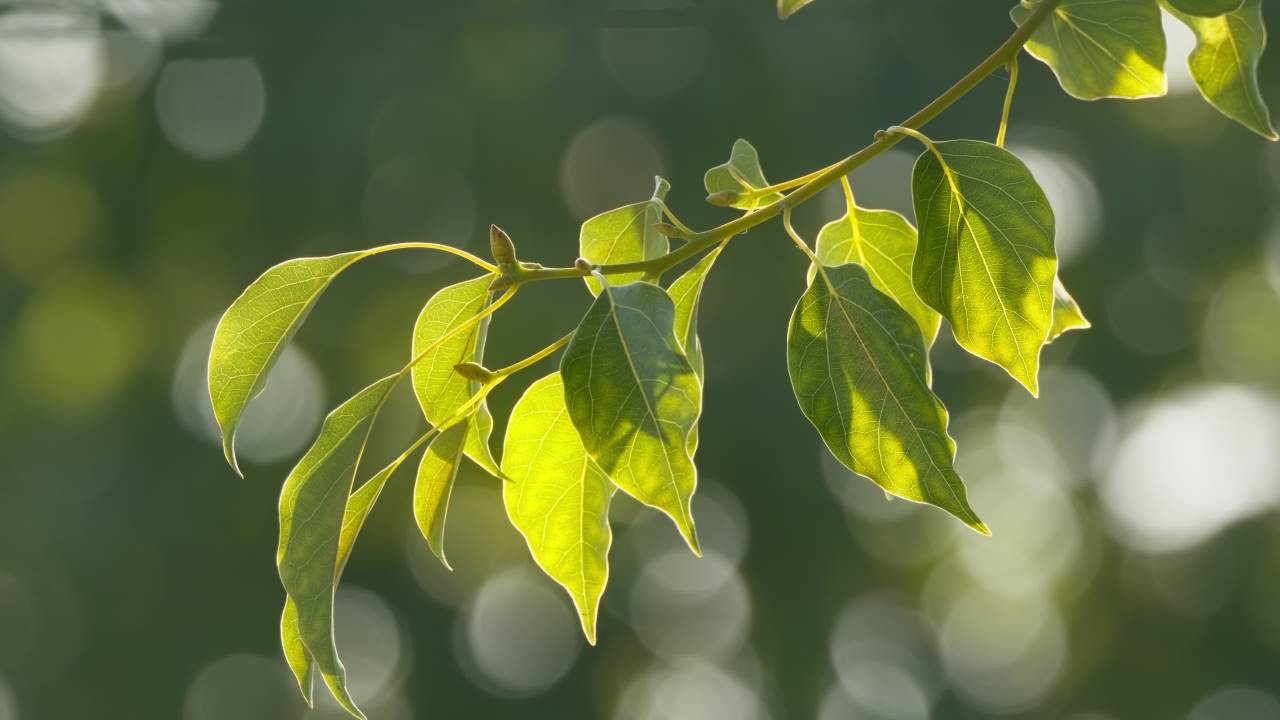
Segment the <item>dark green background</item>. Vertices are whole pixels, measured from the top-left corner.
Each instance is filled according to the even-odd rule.
[[[585,215],[646,197],[656,170],[674,183],[669,203],[687,224],[705,228],[731,216],[702,202],[701,175],[741,136],[755,143],[771,180],[803,174],[849,153],[938,94],[1008,36],[1007,3],[916,0],[822,0],[781,24],[767,0],[224,2],[206,24],[151,44],[148,64],[65,127],[34,132],[10,121],[0,148],[0,719],[300,717],[303,709],[280,666],[276,622],[283,597],[274,569],[277,494],[290,462],[247,463],[244,481],[175,406],[175,374],[184,345],[266,267],[284,259],[410,239],[461,244],[481,253],[489,222],[509,231],[523,258],[568,265]],[[851,600],[894,597],[931,627],[925,653],[933,718],[1280,718],[1280,530],[1275,515],[1280,373],[1280,252],[1272,233],[1280,159],[1273,147],[1206,108],[1192,89],[1158,101],[1077,103],[1064,95],[1045,67],[1025,57],[1009,142],[1070,160],[1090,202],[1055,209],[1084,229],[1085,243],[1061,274],[1095,325],[1046,349],[1046,396],[1034,406],[1008,378],[943,341],[935,352],[935,388],[951,407],[961,464],[995,537],[980,541],[938,511],[891,509],[892,521],[871,520],[885,502],[863,480],[839,476],[791,396],[783,352],[787,319],[804,285],[805,261],[773,222],[733,242],[707,284],[702,335],[709,370],[698,467],[740,516],[748,616],[741,639],[699,665],[648,645],[631,626],[643,548],[677,548],[675,530],[620,502],[612,583],[605,597],[598,648],[584,649],[562,680],[530,698],[507,698],[466,667],[465,614],[421,591],[411,568],[410,471],[397,475],[360,541],[344,581],[389,615],[398,644],[374,644],[372,664],[399,659],[392,681],[366,705],[375,718],[734,717],[733,699],[747,692],[771,718],[841,717],[906,718],[890,682],[871,683],[881,710],[842,705],[831,649],[834,623]],[[431,292],[472,272],[460,261],[424,266],[418,254],[368,261],[344,275],[320,304],[296,343],[320,370],[326,408],[406,361],[412,320]],[[1175,517],[1168,546],[1136,541],[1094,482],[1127,483],[1112,454],[1151,405],[1183,409],[1168,423],[1188,434],[1153,432],[1132,467],[1183,468],[1154,486],[1148,515],[1196,492],[1251,499],[1197,536]],[[468,472],[447,536],[457,577],[441,582],[463,607],[485,579],[532,563],[502,516],[493,480]],[[488,354],[494,366],[515,360],[573,328],[589,297],[576,281],[529,287],[493,321]],[[203,160],[181,144],[183,128],[219,123],[244,87],[191,83],[189,69],[228,58],[251,59],[263,82],[263,122],[238,152]],[[998,74],[926,130],[935,137],[993,138],[1004,83]],[[861,201],[904,211],[911,156],[897,153],[853,176]],[[1056,663],[1042,689],[1017,703],[1018,670],[1039,666],[1017,654],[1023,612]],[[390,415],[377,451],[388,456],[417,431],[418,414],[407,399]],[[1008,483],[1044,484],[1047,507],[982,484],[995,465]],[[805,206],[797,222],[808,235],[841,211],[831,194]],[[127,38],[133,27],[108,12],[82,16],[102,38]],[[855,633],[841,641],[890,663],[907,641],[889,633],[889,652]],[[196,113],[164,120],[166,76]],[[1267,95],[1280,102],[1280,59],[1269,55],[1260,73]],[[533,372],[498,390],[492,404],[501,419]],[[654,711],[641,701],[650,687],[683,714]],[[848,513],[831,489],[858,482]],[[11,24],[0,47],[29,52]],[[687,612],[715,619],[715,598]],[[1039,408],[1040,424],[1015,421],[1026,408]],[[1004,560],[984,575],[981,552]],[[0,76],[18,94],[19,75]]]

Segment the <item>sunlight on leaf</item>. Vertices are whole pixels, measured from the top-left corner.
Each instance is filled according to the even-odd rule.
[[[705,366],[702,346],[698,333],[698,315],[702,290],[707,276],[725,245],[723,243],[709,252],[668,287],[668,293],[674,302],[675,310],[674,324],[676,337],[700,383],[705,381]],[[695,454],[699,443],[699,431],[696,423],[689,436],[689,453],[691,457]]]
[[[1164,71],[1166,45],[1159,8],[1153,0],[1063,0],[1045,24],[1036,29],[1026,44],[1026,50],[1051,68],[1066,92],[1079,99],[1124,98],[1132,99],[1162,96],[1168,89]],[[1020,4],[1011,9],[1011,17],[1020,26],[1033,12]]]
[[[818,235],[815,252],[822,264],[832,267],[854,262],[867,270],[875,287],[893,299],[915,319],[921,330],[926,346],[930,346],[936,337],[942,317],[921,299],[912,284],[911,269],[918,242],[917,230],[903,217],[893,211],[864,209],[856,206],[851,195],[847,195],[845,215],[825,225]],[[811,267],[807,278],[812,282],[818,268]]]
[[[674,329],[675,306],[663,288],[638,282],[619,286],[607,285],[584,316],[560,363],[568,411],[589,453],[621,489],[638,500],[670,515],[694,553],[700,552],[690,508],[698,476],[687,446],[701,411],[701,384],[677,341]]]
[[[1068,331],[1091,328],[1091,323],[1084,315],[1078,304],[1068,292],[1060,279],[1055,278],[1054,287],[1053,321],[1046,342],[1052,342]]]
[[[737,139],[732,147],[730,158],[727,162],[709,169],[704,175],[704,186],[709,194],[724,192],[739,194],[746,193],[769,186],[761,167],[757,150],[745,139]],[[781,193],[772,192],[761,195],[749,195],[738,199],[731,203],[731,207],[749,211],[774,202],[782,197]]]
[[[339,569],[339,547],[349,497],[354,480],[354,470],[375,414],[396,384],[397,376],[392,375],[372,384],[332,411],[326,418],[316,440],[286,479],[280,501],[280,539],[277,560],[281,579],[288,594],[297,606],[297,630],[302,642],[336,699],[352,714],[363,717],[347,691],[345,670],[339,660],[333,634],[333,607],[335,584]]]
[[[953,467],[955,445],[947,433],[948,416],[945,408],[927,384],[927,352],[916,321],[894,301],[874,287],[865,269],[854,263],[835,267],[822,267],[794,309],[788,332],[788,368],[796,399],[833,454],[849,469],[868,478],[893,495],[945,509],[982,534],[990,533],[968,505],[964,486]]]
[[[777,9],[779,18],[785,20],[798,11],[812,2],[814,0],[778,0],[778,4]]]
[[[654,195],[651,199],[605,212],[584,222],[580,230],[579,255],[594,264],[614,264],[641,261],[661,256],[669,251],[669,239],[655,229],[655,225],[663,221],[662,202],[671,185],[661,178],[656,178]],[[643,273],[626,273],[612,275],[612,282],[623,283],[642,279]],[[600,294],[600,282],[589,275],[584,279],[593,295]]]
[[[608,553],[613,539],[608,517],[610,501],[617,488],[587,452],[565,406],[565,390],[559,371],[533,382],[513,408],[504,442],[502,468],[511,481],[503,485],[505,507],[512,523],[525,538],[535,561],[550,577],[566,589],[576,607],[587,641],[595,645],[598,607],[608,579]]]
[[[480,389],[480,383],[464,378],[453,369],[456,364],[471,361],[478,361],[482,358],[489,320],[485,318],[474,328],[448,339],[426,353],[412,369],[412,387],[428,423],[437,426],[448,419]],[[443,288],[430,298],[419,315],[415,326],[412,347],[412,356],[417,357],[450,332],[474,318],[490,304],[490,294],[488,288],[493,279],[490,274]],[[493,423],[486,401],[482,401],[475,416],[466,423],[471,429],[466,438],[466,454],[489,473],[498,477],[499,471],[489,446]]]
[[[1038,393],[1039,356],[1052,324],[1053,286],[1057,264],[1054,246],[1054,216],[1043,191],[1024,164],[1012,154],[987,142],[964,140],[937,143],[920,156],[913,171],[913,196],[921,237],[913,265],[913,282],[922,299],[949,320],[958,343],[970,352],[999,365],[1034,394]]]
[[[443,538],[450,496],[461,463],[466,440],[469,436],[472,422],[462,421],[441,433],[434,438],[423,455],[418,468],[413,497],[414,515],[419,528],[432,552],[446,568],[451,569],[443,549]]]
[[[1203,97],[1223,114],[1269,140],[1280,139],[1273,127],[1269,110],[1261,94],[1258,78],[1258,66],[1266,45],[1266,30],[1263,18],[1261,0],[1246,0],[1238,10],[1218,17],[1194,17],[1167,5],[1170,12],[1193,31],[1197,39],[1196,47],[1187,60],[1193,78]]]
[[[350,496],[345,509],[338,542],[336,570],[334,582],[335,590],[349,558],[356,538],[359,534],[367,517],[380,495],[388,479],[400,466],[409,455],[405,454],[382,469]],[[308,705],[312,705],[313,666],[312,657],[301,637],[298,622],[298,608],[291,598],[287,596],[281,620],[281,637],[283,650],[288,664]]]
[[[269,269],[249,286],[231,305],[218,323],[212,346],[208,371],[210,394],[215,415],[222,432],[224,455],[237,473],[241,474],[234,452],[235,435],[246,405],[263,390],[268,373],[319,297],[336,275],[371,252],[351,252],[327,257],[301,258],[287,261]]]

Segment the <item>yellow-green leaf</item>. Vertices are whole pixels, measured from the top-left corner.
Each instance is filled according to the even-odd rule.
[[[773,192],[756,195],[751,192],[769,186],[761,167],[757,150],[745,139],[737,139],[732,147],[730,158],[727,162],[712,168],[705,173],[704,186],[709,194],[725,192],[744,195],[730,203],[731,207],[749,211],[776,201],[782,197],[781,193]]]
[[[814,0],[778,0],[777,7],[779,18],[785,20],[798,11],[812,2]]]
[[[286,479],[279,503],[280,539],[277,560],[280,576],[287,593],[297,606],[297,632],[324,680],[340,704],[355,716],[363,717],[346,689],[345,670],[340,662],[333,635],[333,605],[336,580],[339,570],[339,547],[349,496],[352,490],[355,466],[362,452],[373,418],[397,382],[397,376],[393,375],[372,384],[332,411],[326,418],[315,441]]]
[[[486,316],[474,327],[442,342],[425,354],[412,369],[412,383],[416,397],[429,424],[437,426],[449,419],[480,389],[480,383],[465,378],[454,371],[454,364],[482,359],[489,320]],[[490,302],[489,286],[494,277],[487,275],[443,288],[430,298],[419,315],[415,327],[411,354],[415,359],[428,348],[461,325],[473,320]],[[497,476],[499,471],[489,446],[493,423],[486,401],[482,401],[475,415],[467,424],[471,429],[466,438],[466,454],[488,472]]]
[[[1258,80],[1258,66],[1266,45],[1266,30],[1263,18],[1261,0],[1246,0],[1241,7],[1232,12],[1215,17],[1197,17],[1180,11],[1172,4],[1165,6],[1193,31],[1197,39],[1196,47],[1189,57],[1188,64],[1193,78],[1203,97],[1223,114],[1269,140],[1280,139],[1272,124],[1269,110],[1261,93]]]
[[[208,379],[212,406],[222,434],[224,454],[236,472],[240,473],[234,450],[235,434],[247,404],[264,389],[268,373],[319,297],[336,275],[360,259],[375,253],[377,249],[322,257],[298,258],[281,263],[267,270],[236,299],[221,318],[215,331],[209,360]]]
[[[1052,324],[1053,286],[1057,265],[1054,243],[1054,217],[1045,194],[1024,164],[1008,151],[986,142],[964,140],[935,143],[919,157],[913,172],[913,193],[920,238],[912,268],[914,286],[922,299],[949,320],[958,343],[970,352],[999,365],[1034,394],[1038,393],[1039,356]]]
[[[867,477],[892,495],[942,508],[984,535],[990,533],[967,503],[965,489],[953,466],[955,445],[947,432],[947,410],[928,385],[926,350],[917,322],[892,299],[875,288],[866,271],[855,263],[833,267],[822,267],[794,309],[788,332],[788,370],[800,408],[817,429],[830,451],[850,470]]]
[[[356,538],[389,478],[402,463],[404,458],[398,458],[367,481],[350,496],[345,509],[338,542],[336,570],[334,584],[336,588],[348,560]],[[312,704],[312,681],[314,669],[311,655],[302,640],[298,625],[298,608],[291,598],[286,597],[281,623],[281,633],[282,645],[286,659],[297,680],[300,689],[308,705]]]
[[[642,261],[663,255],[669,251],[669,239],[654,228],[663,220],[662,203],[670,186],[663,178],[655,178],[655,192],[651,199],[605,212],[584,222],[580,231],[580,256],[595,264],[613,264]],[[642,279],[643,273],[619,273],[611,276],[611,280],[618,284]],[[589,275],[584,279],[593,295],[600,293],[600,282]]]
[[[1055,278],[1054,287],[1053,321],[1046,342],[1052,342],[1065,333],[1074,330],[1091,328],[1091,323],[1084,315],[1080,307],[1059,279]]]
[[[939,329],[941,316],[920,298],[912,283],[911,269],[918,242],[917,230],[902,216],[892,211],[863,209],[852,203],[850,198],[845,215],[825,225],[818,235],[815,252],[822,264],[832,267],[854,262],[866,269],[875,287],[893,299],[915,319],[921,330],[926,346],[931,345]],[[809,282],[813,281],[817,268],[812,266],[809,271]]]
[[[569,414],[591,456],[624,492],[670,516],[693,551],[700,552],[690,507],[697,476],[687,442],[701,411],[701,386],[674,333],[674,303],[662,288],[641,281],[623,285],[606,285],[583,318],[562,358],[561,369]]]
[[[1159,8],[1154,0],[1063,0],[1046,22],[1036,29],[1026,44],[1027,51],[1050,67],[1067,93],[1083,100],[1107,98],[1144,98],[1164,95],[1167,89],[1164,67],[1166,44]],[[1032,11],[1020,3],[1010,12],[1014,21],[1021,26]]]
[[[415,519],[431,550],[446,568],[450,567],[443,548],[443,538],[450,496],[462,458],[472,422],[464,420],[442,432],[431,441],[419,464],[413,499]]]
[[[608,555],[612,538],[608,515],[610,502],[617,487],[587,452],[568,413],[561,373],[555,372],[533,383],[514,406],[504,441],[501,467],[510,481],[504,484],[504,501],[511,523],[522,533],[538,566],[568,592],[578,612],[587,641],[595,645],[598,608],[608,577]]]

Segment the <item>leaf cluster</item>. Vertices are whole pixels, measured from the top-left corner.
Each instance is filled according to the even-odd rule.
[[[701,552],[693,510],[705,370],[698,315],[703,284],[733,237],[777,216],[810,265],[787,331],[787,368],[797,403],[835,458],[894,497],[938,507],[982,535],[990,532],[966,497],[945,407],[934,390],[928,353],[940,332],[950,332],[960,347],[995,365],[1035,395],[1042,349],[1068,331],[1090,326],[1058,275],[1054,212],[1031,170],[1003,145],[1016,78],[1013,72],[996,140],[932,140],[918,128],[997,69],[1015,65],[1022,48],[1051,68],[1066,92],[1083,99],[1150,97],[1166,91],[1161,7],[1190,26],[1199,42],[1188,63],[1208,102],[1259,135],[1276,139],[1255,73],[1265,42],[1260,0],[1025,0],[1011,12],[1018,29],[1000,49],[933,104],[844,161],[780,184],[768,182],[755,147],[743,139],[734,143],[727,160],[704,174],[707,202],[739,213],[718,228],[698,233],[681,222],[666,203],[671,185],[659,177],[652,196],[589,219],[581,225],[577,262],[553,269],[519,259],[515,242],[496,226],[491,231],[492,262],[445,245],[411,242],[330,256],[289,260],[269,269],[234,301],[217,326],[209,362],[209,389],[228,462],[238,471],[233,442],[244,409],[265,386],[266,375],[328,285],[350,265],[378,253],[412,249],[452,252],[476,266],[476,277],[439,290],[427,300],[413,328],[408,359],[397,371],[369,385],[328,414],[314,443],[289,474],[280,499],[277,565],[287,595],[280,626],[285,654],[308,701],[316,672],[350,714],[363,718],[348,690],[333,631],[334,593],[361,527],[394,471],[418,455],[412,513],[431,551],[448,566],[443,540],[451,492],[462,464],[470,463],[499,482],[508,517],[538,565],[572,598],[588,641],[595,643],[598,608],[609,575],[610,504],[619,491],[667,516],[695,554]],[[490,369],[485,351],[490,319],[528,283],[556,279],[582,280],[589,301],[574,332],[505,367]],[[923,146],[911,179],[916,225],[896,212],[859,206],[846,173],[907,137]],[[408,378],[427,428],[398,458],[366,479],[363,454],[389,395]],[[492,451],[494,422],[485,398],[498,385],[559,352],[558,365],[530,383],[512,410],[498,456]],[[791,227],[791,209],[838,181],[843,191],[845,210],[821,229],[812,245]],[[779,0],[779,15],[789,16],[810,0]]]

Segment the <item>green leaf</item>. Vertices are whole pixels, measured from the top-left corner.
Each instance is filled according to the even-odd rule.
[[[1076,98],[1087,100],[1106,98],[1141,98],[1163,96],[1168,89],[1164,69],[1166,46],[1159,8],[1154,0],[1063,0],[1047,21],[1037,28],[1025,46],[1028,52],[1051,68],[1065,91]],[[1020,26],[1032,12],[1021,4],[1011,10],[1012,19]]]
[[[268,373],[319,297],[336,275],[357,261],[379,251],[375,249],[323,257],[300,258],[287,261],[268,269],[237,298],[220,319],[214,334],[208,369],[208,379],[213,410],[222,433],[224,454],[237,473],[242,475],[234,451],[235,434],[247,404],[264,389]]]
[[[918,241],[917,231],[904,217],[892,211],[863,209],[853,204],[850,197],[846,214],[824,226],[818,235],[815,252],[822,264],[833,267],[855,262],[867,270],[875,287],[893,299],[910,314],[920,327],[926,346],[931,345],[939,329],[941,316],[921,299],[912,284],[911,268]],[[817,268],[812,266],[809,271],[809,282],[813,281]]]
[[[669,239],[655,229],[655,225],[663,221],[663,201],[670,186],[663,178],[655,178],[656,187],[653,198],[602,213],[584,222],[580,231],[580,256],[597,265],[643,261],[664,255],[669,251]],[[613,282],[622,283],[643,279],[643,273],[621,273],[612,276]],[[585,280],[593,296],[600,293],[600,282],[589,275]]]
[[[779,18],[785,20],[798,11],[812,2],[814,0],[778,0],[777,7]]]
[[[737,193],[747,193],[769,186],[761,167],[756,149],[745,139],[737,139],[732,147],[730,158],[727,162],[712,168],[705,173],[704,186],[709,194],[722,192]],[[782,198],[781,193],[774,192],[756,196],[747,195],[730,203],[731,207],[749,211],[776,201]]]
[[[339,550],[348,501],[354,480],[354,469],[361,454],[375,415],[397,383],[398,375],[393,375],[372,384],[332,411],[326,418],[315,441],[286,479],[280,501],[280,539],[277,560],[280,577],[289,596],[297,606],[297,632],[324,680],[340,704],[355,716],[363,718],[346,688],[345,670],[340,662],[333,636],[333,605],[336,580],[340,569]]]
[[[1034,394],[1038,394],[1039,355],[1052,323],[1053,287],[1057,263],[1054,247],[1054,216],[1047,199],[1027,167],[1008,151],[981,141],[962,140],[935,143],[919,157],[913,172],[913,192],[920,239],[913,265],[913,284],[922,299],[949,320],[958,343],[972,353],[1002,367]]]
[[[1074,330],[1091,328],[1091,323],[1084,315],[1080,307],[1059,279],[1055,277],[1054,284],[1053,320],[1046,343],[1052,342],[1065,333]]]
[[[1170,9],[1189,15],[1203,17],[1214,17],[1238,10],[1244,5],[1244,0],[1165,0]]]
[[[428,423],[437,426],[449,419],[480,389],[480,383],[466,379],[453,370],[455,364],[482,359],[489,320],[486,316],[471,330],[459,333],[426,353],[412,368],[412,383],[414,391]],[[443,288],[430,298],[416,321],[411,354],[416,358],[427,348],[461,325],[472,320],[490,304],[489,286],[494,276],[486,275]],[[475,416],[467,424],[472,428],[466,439],[466,454],[489,473],[498,477],[499,471],[489,446],[493,421],[486,402],[482,401]]]
[[[335,589],[349,558],[355,540],[390,476],[399,468],[403,461],[403,457],[394,461],[380,471],[350,496],[345,509],[338,544],[336,570],[334,582]],[[308,705],[312,705],[312,680],[314,672],[312,657],[302,640],[298,624],[298,608],[291,598],[286,597],[281,623],[281,633],[282,645],[286,659],[297,680],[300,689]]]
[[[694,552],[700,552],[690,508],[696,485],[696,471],[687,442],[701,411],[701,386],[674,333],[674,304],[662,287],[638,282],[619,286],[607,284],[583,318],[563,356],[561,366],[568,410],[588,452],[623,491],[671,517]]]
[[[955,446],[947,431],[948,416],[945,408],[927,383],[927,351],[915,319],[873,285],[865,269],[855,264],[819,268],[818,276],[801,297],[792,315],[788,335],[788,370],[800,408],[817,429],[830,451],[849,469],[868,478],[893,495],[945,509],[982,534],[990,534],[968,504],[964,487],[953,466]]]
[[[705,372],[703,351],[698,332],[698,314],[702,289],[707,275],[726,243],[721,243],[706,254],[692,267],[670,284],[667,290],[675,305],[675,334],[700,384],[705,384]],[[691,457],[695,454],[699,443],[699,431],[696,423],[688,438],[689,453]]]
[[[462,421],[439,434],[431,441],[419,464],[413,498],[415,519],[431,550],[446,568],[451,569],[444,552],[443,539],[448,506],[451,493],[461,463],[466,441],[470,433],[471,421]]]
[[[1179,11],[1170,4],[1165,7],[1193,31],[1197,39],[1196,47],[1189,57],[1188,64],[1193,78],[1203,97],[1223,114],[1269,140],[1280,139],[1272,125],[1269,110],[1261,94],[1258,79],[1258,66],[1266,45],[1266,30],[1263,18],[1261,0],[1246,0],[1238,10],[1216,17],[1196,17]]]
[[[608,577],[608,555],[612,539],[608,515],[610,503],[616,487],[587,452],[567,411],[562,375],[557,371],[534,382],[514,406],[504,441],[502,469],[511,482],[504,483],[504,501],[510,520],[526,540],[536,563],[568,592],[578,612],[588,642],[595,645],[598,608]]]

